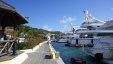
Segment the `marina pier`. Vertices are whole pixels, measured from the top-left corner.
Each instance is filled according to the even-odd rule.
[[[113,64],[113,13],[113,0],[87,0],[89,1],[83,0],[0,0],[0,64]]]

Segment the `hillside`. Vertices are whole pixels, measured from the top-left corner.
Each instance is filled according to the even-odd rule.
[[[43,29],[35,28],[29,26],[23,25],[21,25],[18,29],[17,31],[20,33],[21,33],[25,35],[26,34],[31,37],[34,37],[40,34],[45,34],[43,35],[49,34],[47,33],[59,35],[63,33],[59,31],[48,31]],[[23,36],[24,35],[22,35],[22,36]],[[20,34],[20,35],[21,35],[21,34]]]

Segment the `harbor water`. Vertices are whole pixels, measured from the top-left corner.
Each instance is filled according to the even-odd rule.
[[[59,43],[55,42],[57,43],[52,43],[52,44],[56,51],[58,51],[65,64],[71,64],[70,59],[73,58],[78,58],[86,61],[86,64],[106,64],[101,62],[96,62],[96,60],[92,57],[87,54],[87,50],[90,48],[84,47],[86,48],[81,48],[71,47],[67,47],[66,48],[65,43]]]

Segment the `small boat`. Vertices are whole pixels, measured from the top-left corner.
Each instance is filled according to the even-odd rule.
[[[70,43],[66,43],[65,46],[71,46],[71,44]]]
[[[71,58],[71,64],[86,64],[86,61],[82,60],[78,58]]]
[[[84,47],[84,45],[82,44],[76,44],[75,47]]]

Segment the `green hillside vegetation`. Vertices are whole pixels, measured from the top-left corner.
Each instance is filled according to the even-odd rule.
[[[19,43],[18,49],[27,49],[32,48],[42,42],[47,40],[45,36],[47,35],[45,34],[52,33],[50,34],[55,34],[58,39],[58,35],[59,35],[62,33],[58,31],[48,31],[43,29],[33,28],[29,26],[25,25],[22,25],[18,27],[17,30],[17,34],[18,32],[17,37],[20,38],[24,38],[28,41],[24,43]]]

